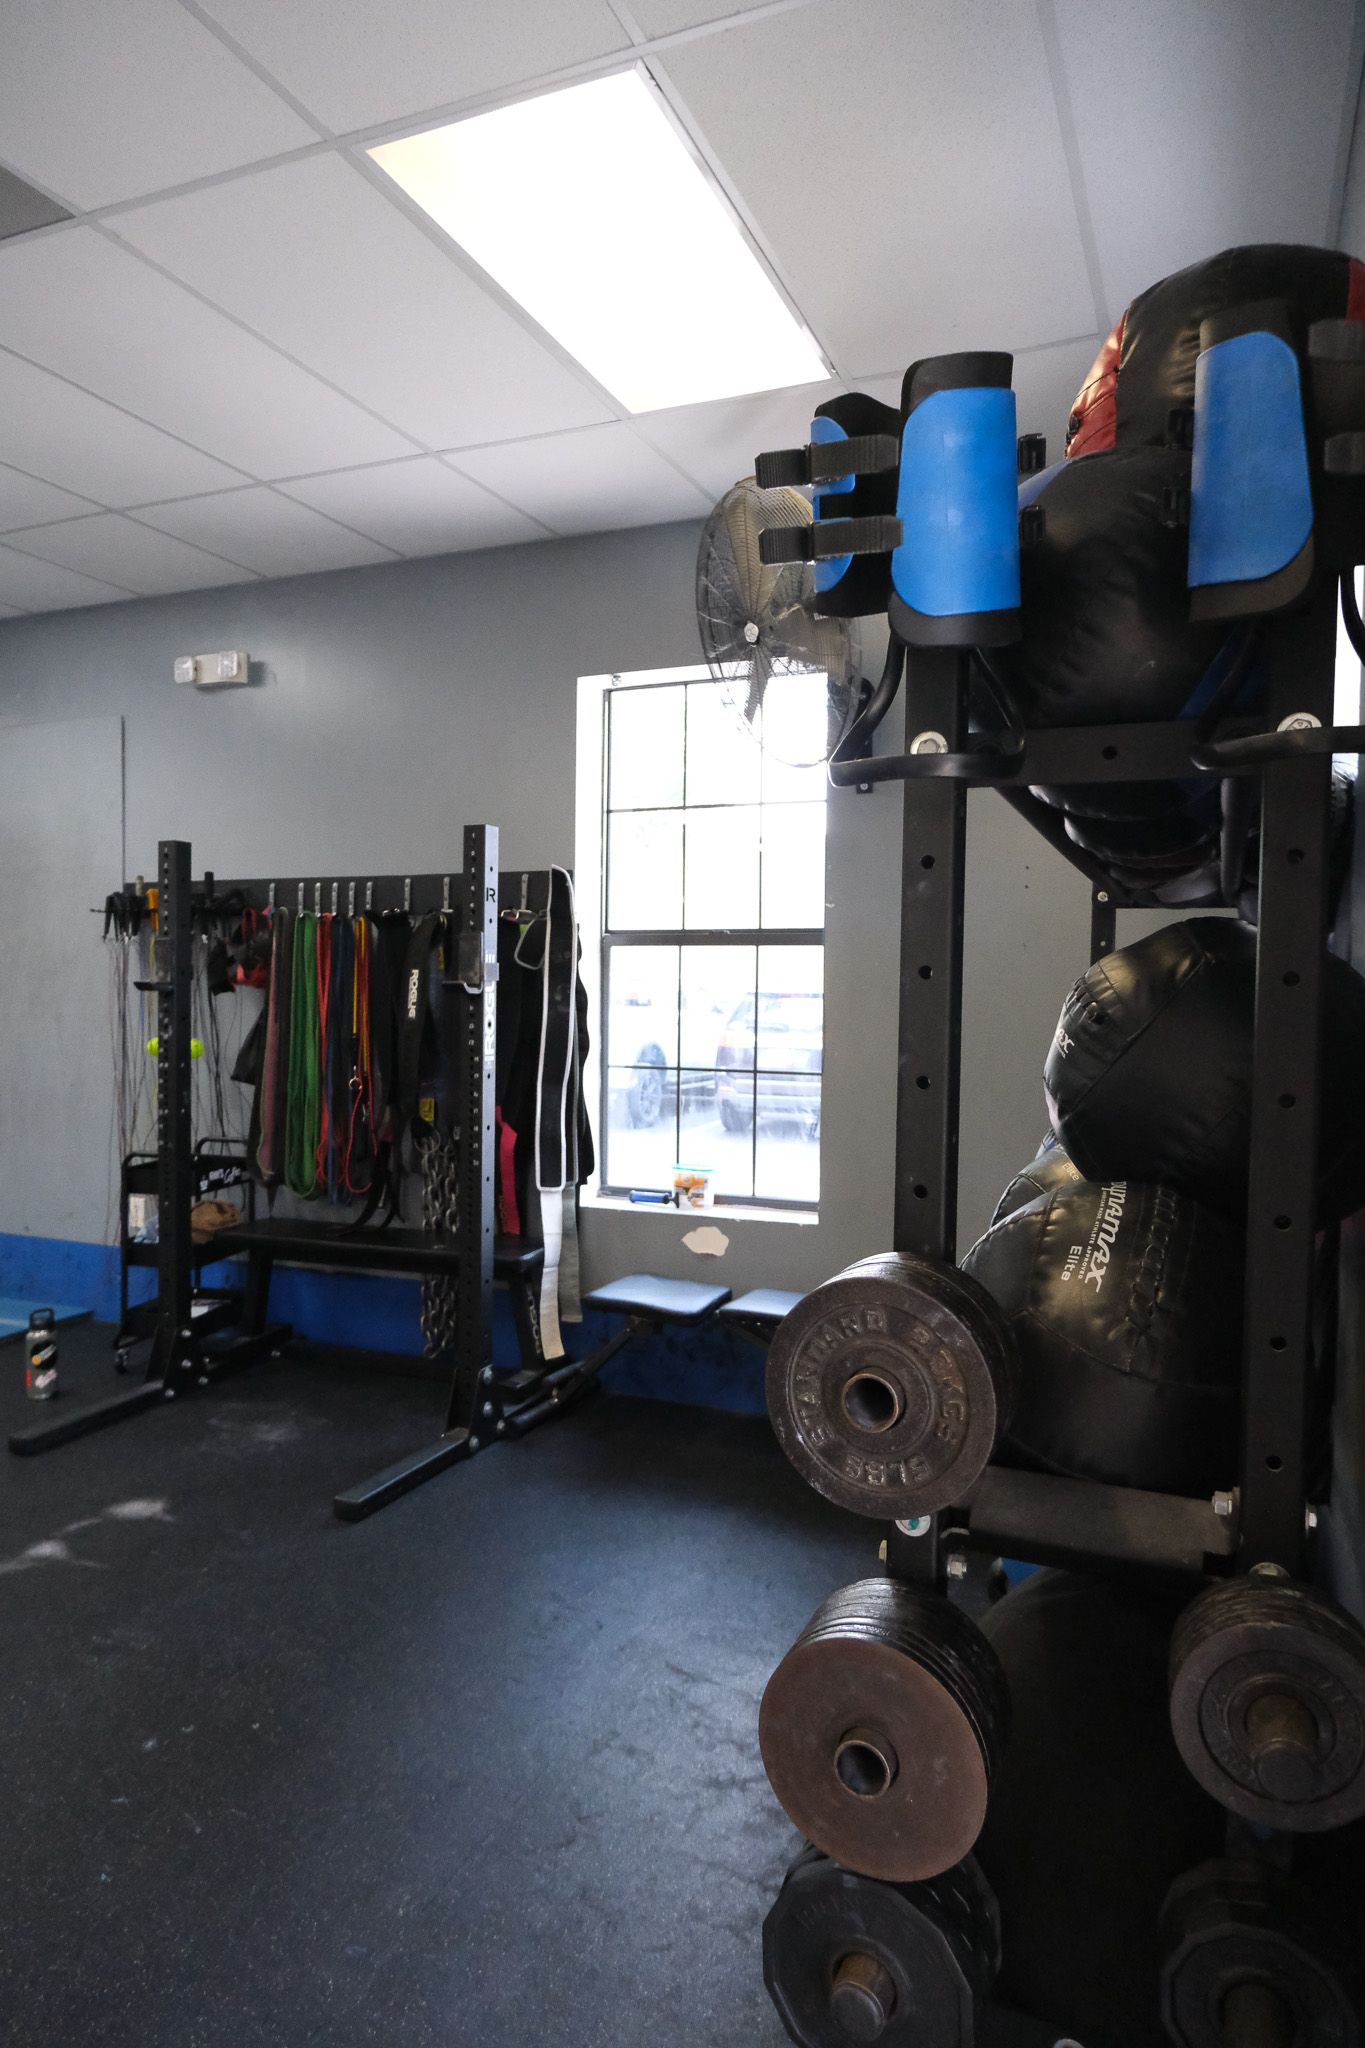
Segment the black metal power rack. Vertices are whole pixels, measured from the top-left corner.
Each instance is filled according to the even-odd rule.
[[[158,1128],[155,1160],[137,1162],[141,1179],[153,1170],[158,1204],[157,1297],[147,1305],[152,1347],[142,1382],[11,1434],[11,1451],[35,1454],[206,1386],[266,1355],[278,1355],[291,1331],[268,1320],[268,1284],[275,1259],[332,1267],[450,1275],[457,1293],[452,1375],[443,1430],[432,1442],[335,1498],[339,1518],[357,1520],[503,1437],[521,1437],[589,1391],[601,1367],[633,1333],[630,1325],[587,1359],[547,1364],[540,1347],[534,1295],[544,1257],[539,1243],[495,1235],[494,1168],[497,933],[499,899],[539,915],[549,904],[550,876],[546,869],[499,876],[497,827],[466,826],[460,872],[398,876],[192,881],[190,846],[179,840],[159,843],[158,924],[152,954],[157,1013]],[[191,1016],[194,917],[217,899],[264,912],[280,904],[344,914],[443,913],[449,920],[441,1056],[452,1083],[458,1129],[459,1220],[453,1232],[425,1233],[399,1226],[362,1230],[249,1216],[202,1251],[191,1243],[190,1214],[211,1161],[192,1144]],[[521,1353],[519,1370],[494,1372],[492,1360],[494,1278],[511,1287]],[[249,1259],[246,1290],[218,1290],[196,1301],[195,1276],[202,1262],[240,1254]]]
[[[1266,684],[1263,716],[1227,722],[1212,741],[1191,721],[1028,730],[1017,751],[972,750],[967,728],[968,654],[951,648],[907,650],[907,753],[850,766],[838,780],[905,781],[894,1248],[951,1262],[955,1260],[966,795],[971,786],[995,786],[1046,831],[1045,807],[1028,798],[1029,786],[1188,780],[1194,775],[1261,779],[1261,817],[1254,1074],[1243,1379],[1244,1430],[1237,1490],[1216,1504],[990,1466],[962,1505],[887,1532],[887,1565],[894,1576],[943,1585],[951,1551],[982,1550],[1040,1563],[1115,1564],[1186,1577],[1268,1564],[1302,1576],[1321,1503],[1309,1498],[1306,1473],[1313,1339],[1316,1163],[1323,963],[1327,943],[1330,744],[1360,748],[1358,727],[1332,736],[1336,585],[1325,580],[1300,611],[1266,620],[1258,630],[1258,666]],[[1045,836],[1092,880],[1092,957],[1112,949],[1118,909],[1153,906],[1153,898],[1124,893],[1051,830]]]

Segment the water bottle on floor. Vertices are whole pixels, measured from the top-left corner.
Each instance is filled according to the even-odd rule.
[[[58,1392],[58,1345],[54,1311],[50,1308],[40,1308],[30,1313],[26,1341],[25,1391],[31,1400],[52,1399]]]

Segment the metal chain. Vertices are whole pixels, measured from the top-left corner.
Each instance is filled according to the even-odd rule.
[[[417,1156],[421,1180],[422,1225],[424,1232],[454,1238],[459,1226],[458,1150],[454,1140],[433,1132],[417,1142]],[[423,1275],[420,1314],[425,1356],[435,1357],[454,1348],[457,1334],[457,1290],[453,1278],[447,1274]]]

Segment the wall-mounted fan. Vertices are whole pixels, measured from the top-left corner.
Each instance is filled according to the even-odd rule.
[[[856,716],[861,698],[860,653],[854,621],[814,615],[814,569],[810,563],[763,564],[758,539],[764,529],[810,525],[813,515],[810,500],[795,488],[761,488],[748,477],[730,488],[707,520],[699,546],[696,580],[697,617],[705,660],[740,720],[764,751],[792,766],[812,765],[829,759]]]

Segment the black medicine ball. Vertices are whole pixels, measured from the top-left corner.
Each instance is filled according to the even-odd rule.
[[[1083,1177],[1055,1137],[1049,1134],[1036,1158],[1016,1175],[999,1198],[991,1219],[992,1226],[1043,1195],[1057,1189],[1070,1188],[1080,1183]]]
[[[1243,1280],[1242,1236],[1239,1227],[1166,1187],[1119,1181],[1057,1187],[990,1227],[961,1264],[995,1298],[1014,1331],[1022,1361],[1015,1409],[1004,1448],[1008,1458],[1062,1475],[1204,1497],[1236,1480]]]
[[[1150,1180],[1181,1189],[1232,1215],[1245,1208],[1249,1164],[1256,950],[1255,931],[1237,920],[1203,917],[1174,924],[1093,964],[1066,999],[1043,1072],[1049,1112],[1056,1133],[1086,1178]],[[1346,963],[1329,954],[1326,962],[1318,1206],[1322,1219],[1343,1217],[1365,1203],[1365,981]]]

